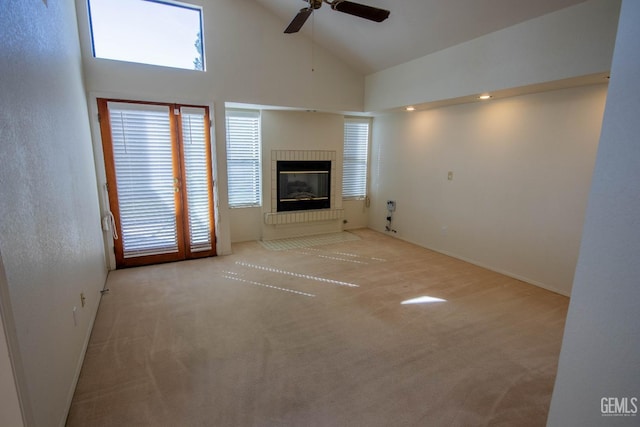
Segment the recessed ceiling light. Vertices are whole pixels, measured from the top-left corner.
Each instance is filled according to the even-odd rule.
[[[411,106],[407,106],[409,107],[406,107],[406,111],[415,111],[415,107]]]
[[[478,99],[483,100],[488,100],[492,98],[492,96],[488,94],[483,94],[478,97]]]

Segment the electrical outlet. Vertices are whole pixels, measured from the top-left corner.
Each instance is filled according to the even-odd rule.
[[[453,171],[449,171],[448,174],[448,180],[451,181],[453,180]]]

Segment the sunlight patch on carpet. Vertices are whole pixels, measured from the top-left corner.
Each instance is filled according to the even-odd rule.
[[[305,248],[315,246],[339,243],[350,241],[362,240],[359,236],[348,232],[340,232],[338,233],[334,233],[310,236],[282,239],[263,241],[259,241],[260,244],[268,250],[279,251],[294,249]]]

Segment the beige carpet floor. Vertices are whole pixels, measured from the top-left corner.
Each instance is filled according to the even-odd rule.
[[[116,271],[108,276],[109,293],[103,296],[68,419],[68,426],[544,426],[550,401],[568,303],[568,298],[370,230],[356,230],[357,240],[272,252],[256,242],[235,244],[234,255]]]

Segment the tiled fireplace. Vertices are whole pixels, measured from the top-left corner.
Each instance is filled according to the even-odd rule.
[[[342,198],[337,194],[336,177],[336,167],[337,155],[336,151],[305,150],[273,150],[271,154],[271,198],[270,211],[264,214],[265,233],[262,234],[265,240],[277,238],[311,234],[333,231],[340,231],[340,221],[343,217]]]

